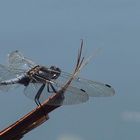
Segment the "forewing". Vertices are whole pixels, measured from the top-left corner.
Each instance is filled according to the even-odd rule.
[[[8,62],[10,67],[23,69],[27,69],[27,70],[35,66],[36,64],[32,61],[29,59],[24,57],[22,53],[16,50],[16,51],[11,52],[8,56]]]
[[[72,84],[75,85],[77,82],[77,86],[84,90],[88,93],[89,96],[94,97],[104,97],[113,96],[115,93],[115,91],[110,85],[101,83],[100,82],[90,81],[92,80],[83,79],[77,78],[79,79],[74,80]]]
[[[4,80],[9,80],[17,77],[22,74],[24,74],[24,71],[16,69],[13,69],[6,66],[0,64],[0,90],[4,91],[8,91],[9,89],[17,87],[17,84],[15,85],[16,84],[12,85],[14,84],[8,85],[4,85],[2,84],[1,86],[1,82],[6,81]]]
[[[62,100],[62,98],[58,98],[52,102],[47,103],[50,105],[66,105],[79,104],[85,102],[89,99],[88,95],[84,92],[80,90],[75,87],[73,87],[69,86],[66,91],[66,92],[63,93],[64,98]],[[25,88],[24,93],[27,97],[33,100],[34,100],[37,93],[41,87],[43,85],[40,83],[31,83]],[[45,101],[47,99],[55,93],[53,91],[52,93],[48,92],[47,87],[47,85],[46,85],[40,96],[39,100],[41,103]],[[56,93],[55,94],[62,94],[60,93]],[[59,87],[54,87],[57,88]],[[59,96],[61,97],[61,95]]]
[[[104,84],[102,83],[89,80],[77,77],[75,78],[74,78],[71,84],[72,87],[75,87],[84,91],[90,96],[93,97],[104,97],[113,96],[115,93],[114,89],[109,85],[108,84]],[[56,80],[59,85],[63,85],[64,81],[65,81],[72,75],[64,72],[62,72],[59,78]]]
[[[26,96],[31,99],[34,100],[37,93],[41,87],[42,85],[42,83],[30,83],[29,85],[25,87],[24,92],[25,96]],[[46,100],[50,95],[51,94],[46,91],[46,87],[45,87],[40,97],[40,102],[42,102]],[[47,94],[44,94],[45,93]]]
[[[30,69],[35,66],[35,63],[34,63],[30,60],[26,58],[18,51],[15,51],[11,52],[8,56],[8,66],[5,66],[0,64],[0,86],[0,90],[5,91],[7,91],[12,88],[14,88],[19,84],[11,84],[7,85],[1,84],[1,82],[3,82],[7,80],[11,80],[15,78],[17,78],[22,75],[26,74],[26,72]]]
[[[61,101],[63,102],[60,102],[56,100],[55,103],[56,105],[60,103],[60,105],[71,105],[78,104],[86,102],[89,98],[88,94],[87,93],[83,91],[78,89],[78,88],[70,86],[69,86],[66,91],[63,95],[64,96],[64,100]]]

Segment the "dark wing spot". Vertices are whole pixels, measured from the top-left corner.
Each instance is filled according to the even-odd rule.
[[[86,92],[84,89],[80,89],[81,91]]]
[[[104,85],[106,86],[110,88],[111,88],[111,86],[107,84]]]

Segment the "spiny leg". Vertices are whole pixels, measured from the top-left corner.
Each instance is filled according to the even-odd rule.
[[[58,93],[57,92],[53,85],[51,84],[53,83],[49,83],[49,84],[51,87],[54,93]]]
[[[50,86],[48,82],[47,84],[47,89],[48,93],[51,93],[53,91],[50,91]]]
[[[47,89],[48,93],[57,93],[56,89],[54,87],[51,83],[47,83]],[[51,88],[53,90],[50,90],[50,86]]]
[[[42,85],[38,91],[35,97],[35,102],[38,106],[42,106],[39,100],[41,94],[45,87],[45,84],[42,84]],[[48,117],[46,116],[48,116],[45,111],[43,107],[42,109],[46,118],[47,121]]]
[[[35,96],[34,101],[35,99],[35,103],[39,106],[41,106],[41,104],[39,100],[39,99],[41,95],[43,90],[44,90],[45,86],[45,84],[42,84],[42,85]]]

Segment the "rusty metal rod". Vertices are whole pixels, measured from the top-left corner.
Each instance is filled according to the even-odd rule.
[[[28,132],[37,127],[49,119],[48,113],[49,113],[55,109],[59,107],[60,106],[56,106],[48,105],[49,100],[46,100],[42,105],[37,107],[37,108],[33,110],[23,117],[11,125],[0,132],[0,140],[18,140],[24,136],[24,134],[28,133]],[[55,98],[56,95],[55,95],[51,98]],[[45,110],[45,115],[44,113]]]

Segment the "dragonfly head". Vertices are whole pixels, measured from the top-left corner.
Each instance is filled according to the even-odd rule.
[[[52,79],[56,79],[60,76],[61,72],[60,68],[59,68],[55,66],[51,66],[50,68],[51,72],[52,76],[53,74]]]

